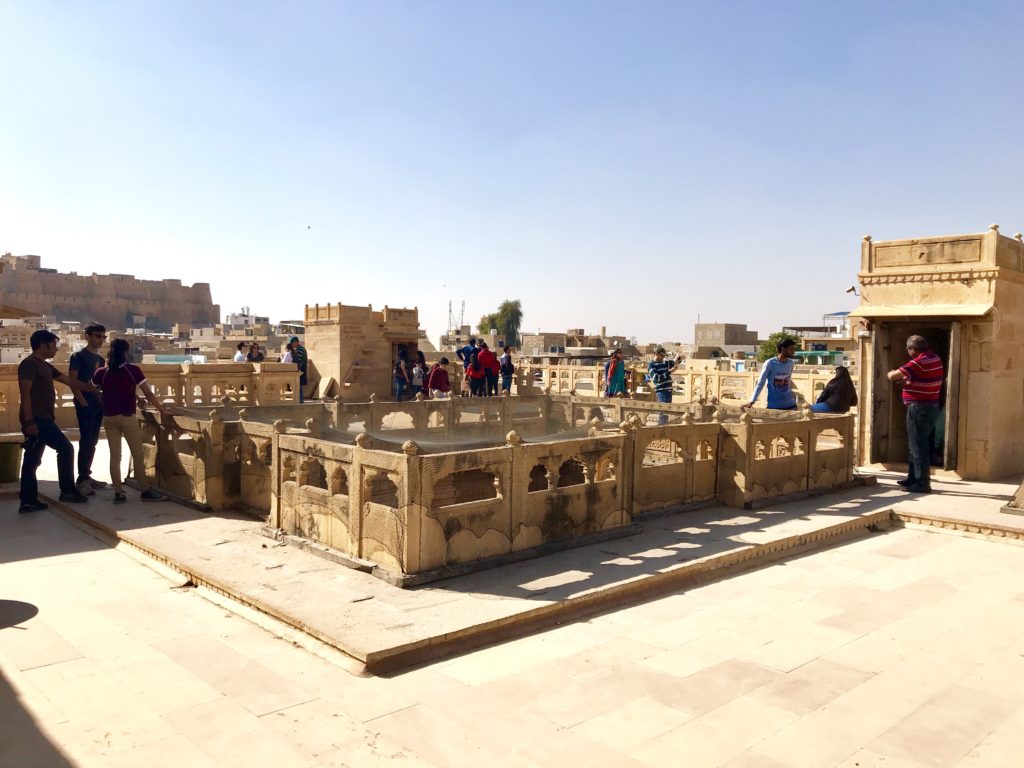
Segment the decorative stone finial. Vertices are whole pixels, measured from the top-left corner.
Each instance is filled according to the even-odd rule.
[[[422,391],[418,392],[417,392],[414,398],[416,402],[423,402],[425,398],[422,392]]]
[[[690,425],[693,423],[693,419],[692,414],[688,411],[684,411],[681,418],[681,423],[685,425]]]
[[[376,397],[375,393],[371,393],[369,397],[369,402],[372,403],[376,403]]]
[[[290,421],[286,419],[278,419],[273,422],[273,426],[276,432],[282,434],[287,432]]]
[[[863,241],[868,243],[872,242],[872,236],[869,234],[867,234],[863,236]]]
[[[209,415],[209,420],[212,422],[221,422],[222,418],[220,414],[216,410],[212,410]]]
[[[230,396],[225,394],[219,400],[222,406],[229,406],[233,401]]]
[[[355,443],[358,447],[363,448],[367,448],[370,442],[370,437],[366,432],[362,432],[357,434],[355,438]]]
[[[591,436],[595,435],[600,434],[602,422],[600,418],[594,417],[589,421],[590,427],[589,432]]]
[[[749,410],[745,410],[741,412],[739,419],[741,424],[748,425],[753,421],[752,415],[750,414]]]
[[[1019,232],[1014,234],[1014,239],[1015,239],[1019,241],[1024,241],[1024,234],[1023,234]]]
[[[550,395],[552,391],[552,388],[550,384],[543,389],[544,394],[546,395]]]
[[[723,419],[723,415],[720,410],[716,409],[712,415],[712,421],[716,423],[720,423]]]
[[[419,446],[414,440],[409,440],[402,444],[402,449],[405,454],[410,456],[418,454],[419,450]]]
[[[506,444],[512,446],[520,446],[522,443],[522,439],[518,432],[514,430],[512,430],[507,433],[506,438]]]
[[[989,230],[998,232],[999,228],[999,226],[997,223],[993,223],[989,225]]]
[[[239,410],[238,416],[240,421],[245,421],[248,416],[248,410],[243,408]]]
[[[810,420],[812,417],[812,413],[811,406],[806,402],[804,402],[800,410],[801,410],[802,420]]]

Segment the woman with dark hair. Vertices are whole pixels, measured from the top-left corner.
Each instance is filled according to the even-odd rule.
[[[149,386],[141,369],[130,361],[130,346],[125,339],[116,339],[111,343],[106,366],[94,372],[93,383],[101,390],[104,420],[110,455],[110,469],[115,504],[124,503],[127,499],[123,488],[121,474],[121,441],[122,435],[128,443],[134,465],[134,476],[142,488],[141,499],[145,501],[162,501],[167,498],[158,491],[149,487],[146,479],[141,432],[137,416],[136,390],[140,389],[152,405],[161,412],[165,412],[165,407]]]
[[[815,403],[811,408],[812,412],[819,413],[847,413],[853,405],[857,405],[858,400],[855,387],[848,369],[844,366],[838,366],[835,370],[835,377],[828,382]]]
[[[251,363],[262,363],[265,359],[265,355],[258,343],[253,342],[246,357],[246,360]]]

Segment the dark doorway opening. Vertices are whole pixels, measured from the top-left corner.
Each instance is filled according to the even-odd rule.
[[[887,464],[905,464],[909,453],[906,428],[906,408],[903,402],[901,389],[886,378],[887,372],[905,364],[910,358],[906,350],[907,339],[913,335],[923,335],[943,362],[946,374],[937,411],[932,446],[932,466],[955,471],[957,462],[958,389],[960,357],[960,321],[927,319],[916,322],[879,322],[875,330],[875,370],[869,374],[874,376],[873,425],[871,440],[871,461]]]

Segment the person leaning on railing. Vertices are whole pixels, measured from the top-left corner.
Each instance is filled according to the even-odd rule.
[[[116,339],[111,343],[106,366],[96,371],[93,376],[93,383],[101,390],[105,425],[110,455],[110,471],[114,494],[114,504],[126,503],[127,498],[122,485],[121,468],[121,437],[127,441],[134,465],[134,477],[142,488],[141,499],[145,501],[166,501],[166,496],[148,486],[144,469],[144,458],[141,432],[137,416],[136,390],[141,391],[152,405],[161,413],[165,411],[165,406],[152,391],[139,367],[130,362],[130,346],[125,339]]]

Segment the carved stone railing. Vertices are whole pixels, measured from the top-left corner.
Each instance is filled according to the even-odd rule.
[[[741,403],[750,399],[760,375],[758,371],[724,371],[715,369],[681,368],[672,373],[674,399],[683,402],[697,401]],[[518,390],[520,394],[533,391],[542,392],[550,388],[552,394],[600,395],[604,388],[603,364],[579,366],[571,365],[524,364],[517,375]],[[804,401],[813,403],[834,374],[834,366],[813,366],[799,365],[794,368],[793,385]],[[634,363],[627,366],[632,383],[633,399],[654,401],[654,394],[649,384],[645,383],[646,363]],[[757,403],[765,405],[767,393],[763,391]],[[850,372],[856,385],[857,376],[855,371]]]
[[[500,444],[463,450],[422,446],[418,440],[385,440],[360,432],[351,445],[322,437],[282,434],[271,437],[274,492],[268,523],[282,531],[327,544],[353,557],[371,561],[396,576],[427,573],[624,526],[642,515],[714,503],[744,507],[766,499],[840,487],[852,480],[852,416],[811,417],[809,412],[780,414],[760,412],[722,423],[724,411],[715,411],[711,420],[697,421],[681,404],[674,423],[647,426],[648,409],[657,414],[656,404],[602,401],[597,398],[552,396],[546,417],[542,409],[522,417],[523,424],[541,430],[556,421],[573,430],[580,413],[600,402],[620,412],[591,417],[588,434],[528,440],[512,429]],[[409,405],[430,414],[430,403],[372,404],[339,406],[338,423],[354,418],[373,424],[399,413],[389,406]],[[620,425],[605,416],[625,415]],[[528,398],[514,398],[506,403],[528,402]],[[429,431],[422,440],[431,446]]]
[[[211,509],[221,509],[242,506],[267,514],[270,507],[271,452],[270,445],[274,435],[283,431],[307,435],[319,435],[329,428],[332,418],[329,408],[322,403],[281,406],[263,406],[246,409],[227,407],[208,409],[186,409],[164,414],[148,409],[140,412],[146,475],[149,481],[169,493]]]
[[[766,499],[837,488],[852,481],[855,456],[853,418],[850,414],[813,416],[805,409],[801,418],[788,420],[776,419],[761,420],[744,413],[737,422],[721,424],[723,438],[718,474],[719,479],[718,494],[721,501],[732,506],[741,507]]]
[[[232,363],[198,364],[144,364],[140,366],[150,384],[163,402],[185,407],[221,405],[225,397],[234,402],[252,405],[265,405],[297,402],[299,374],[295,365],[280,363]],[[0,365],[0,432],[20,431],[18,415],[19,396],[16,364]],[[73,396],[67,387],[56,384],[57,398],[55,413],[58,425],[65,429],[77,428]]]

